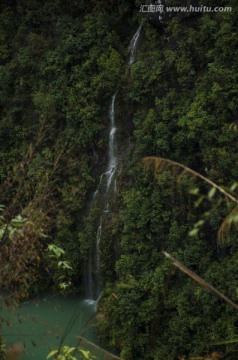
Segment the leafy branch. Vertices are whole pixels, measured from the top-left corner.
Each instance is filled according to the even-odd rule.
[[[182,164],[172,160],[160,157],[146,157],[142,160],[144,165],[147,170],[151,167],[155,168],[154,169],[155,175],[159,172],[163,172],[163,171],[175,168],[179,169],[183,169],[182,174],[180,175],[184,175],[189,174],[193,176],[197,177],[201,179],[212,186],[212,187],[216,189],[225,196],[225,197],[238,204],[238,199],[236,198],[228,192],[218,185],[206,177],[192,169]]]
[[[58,287],[62,290],[66,290],[71,284],[71,282],[67,279],[66,272],[68,269],[69,271],[73,270],[73,267],[72,267],[70,262],[65,260],[61,260],[61,256],[65,254],[65,252],[62,248],[58,246],[53,244],[49,244],[47,248],[48,253],[48,257],[53,259],[52,266],[53,264],[53,268],[55,268],[57,274],[57,270],[61,270],[59,275],[57,275],[57,282],[59,282]]]
[[[231,234],[233,227],[238,233],[238,199],[229,192],[214,182],[203,175],[188,167],[178,162],[168,159],[160,157],[146,157],[141,160],[146,170],[153,168],[155,177],[159,173],[161,173],[167,170],[176,171],[178,174],[181,170],[180,176],[184,176],[188,175],[199,178],[208,184],[212,186],[207,196],[208,200],[212,200],[217,190],[224,196],[226,200],[230,200],[231,202],[236,204],[236,206],[226,217],[221,224],[217,235],[218,241],[221,245],[231,240]],[[189,232],[189,236],[196,236],[198,233],[201,227],[205,222],[204,219],[200,219],[194,226],[194,228]],[[197,188],[190,190],[190,193],[194,195],[198,195],[199,189]],[[235,183],[231,186],[230,191],[234,191],[237,186],[237,183]],[[197,207],[204,198],[204,195],[197,201],[196,205]],[[206,219],[210,213],[208,212],[204,216]]]
[[[238,205],[238,199],[209,179],[197,172],[191,169],[180,163],[176,162],[172,160],[159,157],[147,157],[142,160],[147,171],[151,167],[153,167],[155,176],[158,172],[162,172],[169,169],[182,169],[182,175],[190,174],[201,179],[213,187],[208,194],[208,198],[211,199],[215,193],[215,189],[219,191],[225,197]],[[177,260],[164,250],[163,253],[165,256],[172,264],[174,266],[191,278],[200,285],[214,293],[219,297],[238,311],[238,305],[231,300],[206,281]],[[236,206],[226,218],[220,227],[218,234],[218,240],[222,241],[228,235],[230,237],[231,230],[231,226],[234,222],[236,230],[238,230],[238,207]],[[199,220],[195,225],[194,229],[190,232],[190,236],[193,236],[197,234],[200,227],[204,222],[203,220]],[[197,194],[197,191],[194,193]]]
[[[200,285],[214,293],[223,300],[230,305],[236,310],[238,311],[238,304],[235,303],[219,291],[213,286],[206,281],[195,273],[189,269],[184,265],[173,257],[168,253],[164,251],[163,250],[163,254],[164,254],[166,258],[170,260],[173,266],[177,267],[179,270],[183,272],[191,278]]]

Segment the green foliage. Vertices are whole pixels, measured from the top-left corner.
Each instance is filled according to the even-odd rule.
[[[53,244],[49,244],[47,248],[48,251],[52,253],[52,255],[49,255],[49,256],[57,259],[61,257],[62,254],[65,254],[65,251],[59,247]]]
[[[54,277],[53,275],[53,280],[55,284],[58,288],[64,292],[66,290],[70,287],[71,283],[70,279],[70,275],[73,271],[73,267],[72,267],[70,262],[66,260],[60,260],[65,253],[63,249],[58,246],[53,244],[49,244],[47,248],[49,258],[52,259],[49,263],[50,272],[51,271],[53,271]]]
[[[107,145],[107,135],[105,131],[108,121],[107,116],[111,93],[117,90],[123,69],[125,48],[119,33],[115,30],[123,18],[130,10],[130,3],[116,4],[118,15],[112,22],[110,17],[111,5],[99,4],[95,2],[76,1],[68,3],[54,0],[40,4],[33,0],[16,5],[1,4],[0,47],[1,52],[0,65],[0,137],[5,140],[0,142],[0,173],[1,191],[0,202],[6,205],[7,222],[17,214],[21,214],[22,209],[34,208],[35,213],[44,214],[45,218],[40,217],[43,222],[44,234],[50,237],[50,244],[65,249],[64,260],[53,263],[54,259],[47,256],[45,251],[40,256],[44,263],[41,270],[41,276],[50,268],[53,272],[47,276],[49,285],[52,281],[65,288],[69,281],[77,292],[78,281],[82,279],[84,268],[84,249],[89,245],[78,239],[78,233],[83,231],[83,215],[86,211],[89,194],[96,185],[95,166],[99,169],[104,166],[104,158],[100,156],[100,164],[96,160],[100,153],[104,153]],[[44,240],[39,246],[43,249],[47,249],[48,241]],[[62,273],[67,274],[67,281]],[[71,258],[70,264],[65,260]]]
[[[129,79],[123,83],[125,95],[121,106],[127,107],[129,99],[132,109],[128,108],[129,116],[133,119],[134,127],[131,139],[134,145],[130,168],[124,175],[120,227],[117,235],[120,239],[120,256],[116,264],[116,277],[108,281],[99,310],[98,334],[101,339],[120,351],[123,359],[152,359],[205,358],[217,353],[232,360],[236,358],[235,345],[228,349],[223,346],[213,348],[214,339],[236,339],[236,315],[218,299],[201,289],[184,275],[176,272],[162,257],[161,250],[165,250],[180,258],[182,262],[236,302],[237,246],[235,231],[236,224],[236,209],[232,215],[233,206],[222,201],[217,189],[203,184],[190,177],[186,178],[174,169],[166,169],[157,176],[157,183],[150,174],[144,175],[139,164],[142,156],[153,156],[168,157],[195,170],[227,190],[232,187],[231,193],[236,198],[236,187],[231,185],[237,181],[236,155],[237,151],[236,112],[237,53],[234,49],[236,28],[234,8],[232,14],[203,14],[195,19],[181,19],[175,16],[166,23],[167,40],[161,32],[145,24],[137,60],[130,68]],[[231,234],[223,250],[217,242],[217,232],[224,219],[223,229]],[[225,219],[228,213],[232,214],[231,218]],[[235,54],[228,59],[231,50]],[[213,0],[210,6],[216,6]]]
[[[204,292],[182,274],[177,273],[163,258],[161,250],[166,250],[236,301],[237,251],[236,237],[233,231],[237,224],[236,212],[223,223],[223,229],[230,234],[223,250],[217,243],[216,235],[219,226],[232,208],[219,201],[218,190],[180,176],[175,172],[166,170],[155,180],[152,174],[143,172],[140,162],[142,156],[158,156],[172,159],[197,171],[221,186],[230,188],[232,195],[236,196],[238,171],[237,162],[237,4],[232,0],[232,13],[206,13],[184,18],[174,13],[163,28],[152,26],[145,14],[138,14],[140,3],[125,1],[70,1],[53,0],[40,2],[23,0],[18,5],[11,1],[1,5],[0,26],[0,151],[0,203],[6,206],[1,214],[1,248],[0,285],[23,296],[36,294],[43,285],[55,285],[64,290],[70,281],[73,290],[78,291],[82,282],[86,254],[96,237],[95,227],[100,211],[100,203],[88,217],[90,193],[99,185],[99,177],[105,170],[108,135],[108,110],[112,94],[118,91],[116,115],[119,162],[117,185],[117,201],[111,200],[113,205],[112,220],[104,219],[103,225],[105,230],[102,235],[101,270],[106,283],[104,295],[99,306],[98,325],[100,338],[119,352],[124,359],[169,359],[205,357],[213,351],[211,344],[237,339],[236,316],[216,298]],[[126,67],[127,48],[139,18],[143,16],[143,25],[136,60],[130,67]],[[235,346],[220,346],[219,353],[227,359],[236,359]],[[209,0],[209,6],[218,6],[213,0]]]
[[[57,356],[56,358],[59,360],[80,360],[78,359],[90,360],[97,359],[93,356],[91,356],[89,351],[84,350],[79,347],[71,347],[64,345],[59,351],[57,350],[53,350],[48,354],[47,359]],[[75,353],[79,353],[80,354],[79,357],[76,358],[74,355]]]
[[[42,284],[42,275],[46,274],[43,269],[43,242],[47,236],[43,233],[47,228],[47,221],[43,226],[41,221],[46,219],[43,213],[38,212],[36,220],[36,211],[33,216],[29,208],[25,213],[27,216],[18,215],[11,219],[7,222],[3,214],[0,218],[1,251],[0,260],[1,258],[0,276],[0,281],[1,287],[7,291],[11,291],[16,298],[26,298],[37,294],[40,286],[44,288]],[[5,207],[1,207],[2,212]]]

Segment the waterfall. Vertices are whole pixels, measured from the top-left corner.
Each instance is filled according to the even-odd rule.
[[[116,169],[117,164],[116,151],[116,145],[115,138],[116,130],[117,130],[115,126],[115,103],[116,95],[115,93],[112,97],[110,109],[109,113],[110,119],[109,143],[108,148],[108,162],[107,171],[105,174],[107,179],[106,186],[107,191],[108,191],[111,185]]]
[[[90,304],[95,304],[97,305],[102,293],[103,287],[103,283],[100,268],[100,256],[101,238],[103,231],[103,217],[110,215],[110,205],[108,201],[109,194],[111,195],[116,193],[116,172],[118,164],[117,153],[116,130],[117,132],[115,116],[115,104],[117,93],[112,96],[109,111],[109,119],[110,121],[108,143],[108,158],[106,170],[100,177],[99,186],[93,194],[92,208],[97,199],[99,202],[100,212],[101,212],[98,218],[98,226],[95,240],[90,247],[85,279],[86,281],[87,297],[86,301]],[[135,56],[136,48],[140,34],[141,28],[141,24],[130,42],[129,49],[129,56],[128,65],[130,66],[135,60]]]
[[[135,54],[136,48],[140,34],[141,29],[142,25],[140,25],[130,42],[128,49],[129,51],[129,58],[128,65],[130,66],[135,60]]]
[[[108,150],[108,158],[107,171],[103,174],[105,178],[105,182],[106,186],[103,198],[103,206],[97,231],[96,238],[96,274],[97,278],[96,285],[96,298],[98,298],[102,292],[102,280],[100,270],[100,249],[102,230],[103,220],[103,216],[110,214],[109,207],[107,200],[107,195],[113,183],[115,184],[115,174],[117,165],[116,148],[116,140],[115,136],[116,132],[115,121],[115,106],[116,92],[112,97],[109,111],[110,125],[109,131]],[[116,190],[114,185],[113,190]]]
[[[116,145],[116,136],[115,115],[115,107],[116,93],[112,96],[109,111],[109,116],[110,122],[108,144],[108,159],[106,171],[102,174],[101,174],[98,188],[93,194],[93,202],[92,206],[94,205],[94,201],[99,197],[101,213],[99,217],[99,223],[96,234],[96,244],[94,248],[91,246],[89,250],[89,255],[87,267],[86,272],[86,289],[88,301],[95,299],[98,299],[102,291],[102,280],[100,270],[100,248],[102,231],[103,223],[103,216],[107,216],[110,212],[109,209],[109,205],[107,199],[107,195],[112,187],[114,193],[116,189],[116,183],[115,174],[117,166]],[[93,279],[93,273],[95,273],[96,280]]]

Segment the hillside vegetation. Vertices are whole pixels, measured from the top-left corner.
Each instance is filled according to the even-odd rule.
[[[163,157],[181,163],[203,175],[237,197],[236,183],[238,178],[238,122],[237,118],[238,74],[238,6],[235,0],[207,0],[206,6],[232,6],[232,12],[206,13],[184,17],[174,14],[161,25],[151,20],[149,14],[139,13],[140,1],[26,0],[5,0],[0,5],[0,171],[1,236],[0,245],[0,289],[13,292],[20,299],[34,296],[44,289],[83,293],[83,282],[90,246],[95,247],[100,205],[91,208],[92,194],[98,187],[107,162],[109,110],[112,95],[117,92],[116,104],[117,144],[118,149],[117,192],[111,195],[111,216],[103,217],[100,264],[105,291],[99,304],[97,328],[99,337],[104,344],[117,351],[124,360],[175,360],[215,353],[228,360],[237,360],[237,345],[228,343],[238,340],[237,315],[235,310],[171,265],[161,251],[167,251],[234,301],[237,301],[238,257],[237,234],[233,228],[228,236],[226,230],[218,243],[217,234],[223,221],[236,205],[206,183],[193,176],[189,176],[170,166],[164,166],[156,175],[143,167],[142,160],[145,156]],[[141,22],[142,28],[134,63],[128,67],[128,44]],[[57,256],[50,256],[49,244],[64,249],[62,261],[70,266],[57,267]],[[237,216],[229,223],[236,225]]]

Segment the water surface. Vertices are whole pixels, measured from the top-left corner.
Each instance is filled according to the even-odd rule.
[[[92,322],[95,315],[95,302],[91,301],[84,301],[75,296],[51,296],[43,297],[28,301],[19,306],[9,306],[1,301],[2,304],[1,315],[4,320],[2,324],[1,335],[8,345],[24,342],[25,352],[21,353],[19,359],[24,360],[42,360],[46,359],[48,353],[53,349],[57,349],[61,340],[65,337],[63,345],[78,346],[78,335],[82,336],[95,343],[97,343],[96,339],[93,333]],[[87,349],[87,345],[83,344],[82,347]]]

